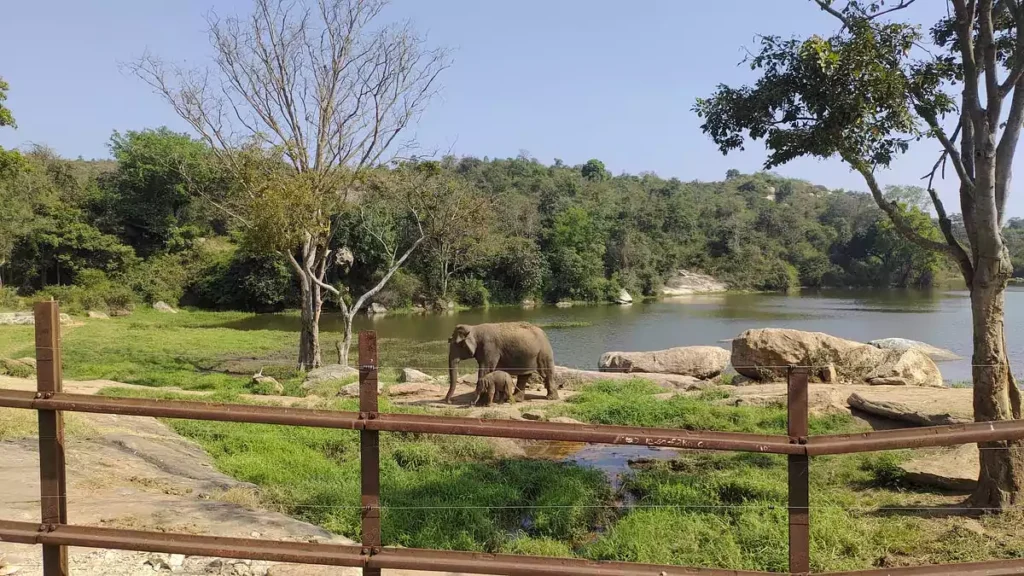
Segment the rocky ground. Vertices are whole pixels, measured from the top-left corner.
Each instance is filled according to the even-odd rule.
[[[192,442],[183,439],[153,418],[81,414],[85,432],[68,439],[68,468],[69,516],[74,524],[271,539],[351,542],[312,525],[277,513],[256,509],[249,495],[251,487],[215,471],[208,456]],[[812,412],[848,411],[878,428],[971,421],[971,390],[889,386],[812,384],[809,397]],[[320,568],[233,560],[160,555],[135,552],[71,549],[70,562],[75,575],[112,576],[159,573],[294,576],[359,574],[359,569]],[[470,377],[460,382],[452,406],[440,402],[448,385],[443,382],[418,382],[388,385],[384,390],[395,403],[442,409],[454,415],[486,418],[547,419],[543,411],[551,406],[541,389],[530,390],[524,402],[483,407],[468,406],[475,393]],[[0,518],[31,522],[38,518],[38,453],[34,438],[0,441],[0,487]],[[975,446],[921,452],[921,457],[904,465],[910,479],[956,491],[969,490],[978,471]],[[38,547],[0,543],[0,574],[41,575]],[[785,404],[786,384],[775,383],[750,386],[725,387],[731,394],[720,402],[736,405]],[[577,393],[571,388],[597,378],[629,378],[633,375],[559,369],[559,379],[567,385],[559,392],[563,401]],[[666,390],[665,396],[696,393],[715,384],[672,375],[653,375]],[[66,392],[91,394],[110,386],[134,387],[110,381],[65,381]],[[496,448],[510,455],[524,455],[523,442],[495,439]],[[291,405],[312,405],[318,399],[260,395],[261,399]],[[0,377],[0,387],[33,390],[34,380]]]

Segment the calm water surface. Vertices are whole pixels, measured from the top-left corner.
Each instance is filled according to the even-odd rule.
[[[546,329],[555,351],[557,364],[594,369],[602,352],[613,350],[627,351],[650,350],[689,345],[729,345],[721,342],[749,328],[772,327],[817,331],[859,341],[898,336],[922,341],[951,350],[965,359],[942,363],[938,365],[947,381],[970,380],[971,329],[968,293],[960,291],[805,291],[799,294],[734,294],[697,296],[637,304],[625,307],[601,305],[568,308],[542,307],[534,309],[496,308],[443,315],[408,315],[358,319],[356,329],[375,329],[382,338],[403,338],[426,341],[447,339],[456,324],[525,320],[536,323],[583,322],[588,326]],[[1010,360],[1016,371],[1024,371],[1024,337],[1018,332],[1024,325],[1024,287],[1011,287],[1006,294],[1006,321]],[[300,323],[295,315],[258,315],[230,325],[240,329],[269,329],[297,331]],[[325,312],[320,329],[334,331],[340,327],[340,317]]]

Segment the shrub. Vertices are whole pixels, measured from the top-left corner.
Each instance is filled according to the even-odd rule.
[[[390,309],[405,308],[411,306],[414,300],[422,291],[422,283],[419,278],[403,269],[399,269],[380,292],[374,297],[374,301]]]
[[[190,287],[186,300],[191,304],[205,308],[259,312],[277,312],[296,300],[291,271],[280,255],[261,255],[238,251],[233,254],[220,256],[207,264]]]
[[[475,307],[487,306],[489,298],[489,293],[482,280],[475,278],[465,278],[454,281],[451,287],[451,291],[457,302],[466,306]]]
[[[20,309],[23,304],[22,300],[18,295],[16,289],[9,287],[0,287],[0,309]]]

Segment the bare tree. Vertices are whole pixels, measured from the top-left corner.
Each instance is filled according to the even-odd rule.
[[[364,170],[390,160],[407,143],[398,139],[436,94],[438,76],[450,63],[447,49],[429,49],[408,23],[370,29],[385,4],[385,0],[318,0],[314,6],[294,0],[254,0],[254,10],[247,18],[208,16],[214,65],[204,68],[185,68],[146,54],[126,66],[128,70],[150,84],[209,145],[242,187],[238,208],[224,210],[251,229],[278,236],[274,247],[286,255],[298,279],[302,303],[298,367],[308,369],[321,365],[319,325],[326,276],[331,265],[332,212],[352,201],[353,186]],[[291,178],[280,175],[270,180],[278,186],[269,187],[252,165],[253,158],[282,162]],[[375,294],[407,259],[416,244],[394,262],[379,284],[352,304],[353,314]],[[265,202],[279,208],[269,217]],[[301,217],[280,213],[302,210]]]

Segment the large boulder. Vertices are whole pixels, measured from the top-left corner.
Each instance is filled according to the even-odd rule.
[[[34,325],[34,316],[33,312],[13,312],[9,313],[0,313],[0,325]],[[72,323],[71,317],[65,313],[60,313],[59,318],[60,324],[65,325]]]
[[[251,393],[261,395],[282,395],[284,391],[283,386],[277,380],[272,377],[265,375],[261,372],[253,376],[247,387]]]
[[[728,286],[712,277],[707,275],[687,270],[680,269],[666,281],[661,290],[662,294],[669,297],[706,293],[724,292],[728,290]]]
[[[731,362],[737,372],[752,379],[764,381],[785,378],[789,366],[811,366],[815,377],[820,378],[822,372],[827,370],[830,381],[833,375],[828,366],[832,364],[837,382],[856,383],[892,384],[942,387],[943,383],[938,367],[927,355],[916,350],[887,350],[818,332],[768,328],[747,330],[733,340]]]
[[[163,301],[159,301],[155,303],[152,306],[154,310],[166,313],[171,313],[176,314],[178,311]]]
[[[665,350],[642,352],[607,352],[599,359],[599,370],[605,372],[646,373],[658,373],[690,376],[700,379],[712,378],[722,373],[728,365],[730,358],[729,350],[714,346],[690,346],[672,348]]]
[[[934,361],[938,362],[959,360],[960,356],[947,349],[939,348],[923,342],[901,338],[884,338],[870,341],[867,343],[877,348],[891,350],[904,351],[913,349],[921,352],[927,355]]]

